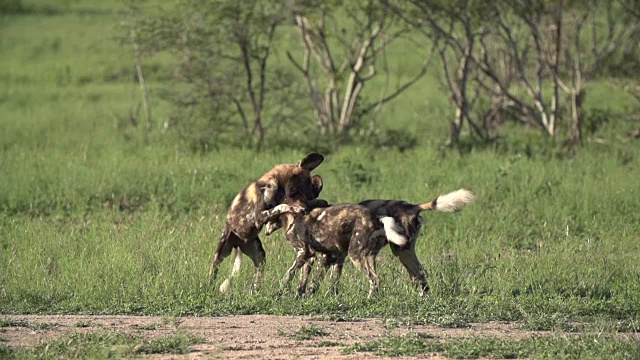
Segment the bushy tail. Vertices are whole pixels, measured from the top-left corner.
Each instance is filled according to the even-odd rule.
[[[460,189],[447,194],[438,196],[437,198],[429,202],[418,205],[418,206],[422,211],[427,210],[432,210],[446,212],[452,212],[461,210],[463,206],[475,200],[475,197],[473,193],[465,189]]]

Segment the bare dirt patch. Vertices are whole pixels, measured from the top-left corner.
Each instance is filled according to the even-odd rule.
[[[146,316],[39,315],[0,315],[5,324],[0,330],[2,344],[15,348],[36,346],[56,338],[74,333],[95,332],[123,332],[150,340],[172,335],[179,331],[201,337],[205,342],[191,347],[188,355],[149,355],[153,358],[176,358],[207,359],[211,358],[240,359],[262,358],[279,359],[301,358],[305,359],[334,358],[360,358],[372,356],[365,353],[349,355],[340,354],[341,349],[354,343],[375,340],[383,336],[400,335],[409,332],[421,333],[443,339],[470,336],[491,336],[503,338],[523,338],[546,333],[521,330],[517,324],[496,322],[473,324],[468,328],[454,329],[420,325],[401,325],[378,319],[365,319],[349,321],[327,321],[317,317],[256,315],[213,317],[189,317],[173,318]],[[421,357],[436,359],[443,357],[436,354],[428,354]]]

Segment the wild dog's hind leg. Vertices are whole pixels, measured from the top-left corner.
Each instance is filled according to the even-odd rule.
[[[226,224],[223,232],[216,246],[216,248],[213,254],[209,271],[209,285],[212,286],[217,276],[219,266],[225,258],[229,256],[233,247],[234,240],[239,240],[235,234],[228,229]]]
[[[314,277],[308,293],[311,295],[316,293],[328,269],[331,268],[331,277],[332,281],[329,290],[332,294],[336,295],[339,281],[342,273],[342,269],[345,261],[345,256],[338,256],[331,254],[318,254],[317,252],[316,257],[320,256],[318,268]]]
[[[314,295],[318,288],[320,283],[324,277],[326,271],[331,265],[330,255],[320,254],[321,253],[316,253],[315,257],[318,258],[318,262],[317,269],[312,281],[309,289],[308,294],[310,295]]]
[[[361,256],[357,254],[350,254],[350,258],[352,262],[360,271],[366,275],[369,281],[369,287],[368,298],[371,298],[373,294],[376,290],[377,280],[377,276],[375,276],[370,272],[369,267],[368,260],[366,256]]]
[[[370,283],[370,288],[368,298],[372,298],[378,291],[379,287],[379,279],[376,270],[376,254],[371,254],[364,258],[365,262],[365,266],[367,270]]]
[[[254,236],[251,240],[244,243],[239,247],[245,254],[251,258],[255,267],[255,271],[254,278],[251,290],[252,293],[256,293],[260,290],[260,285],[263,274],[264,266],[266,262],[266,254],[262,245],[261,241],[258,236]]]
[[[234,261],[231,273],[229,275],[223,282],[219,287],[219,291],[224,294],[228,289],[230,285],[232,279],[239,273],[242,261],[243,254],[239,247],[236,247],[235,250]]]
[[[416,283],[421,296],[425,295],[429,290],[425,271],[417,256],[415,248],[416,241],[412,241],[408,247],[400,247],[394,244],[390,244],[392,252],[395,256],[397,256],[409,273],[412,282]]]
[[[344,257],[340,259],[336,262],[336,263],[332,265],[331,274],[331,284],[329,290],[329,292],[333,294],[333,295],[337,295],[338,294],[338,290],[339,282],[341,277],[345,259]]]
[[[368,298],[371,298],[377,291],[379,286],[379,282],[376,270],[376,265],[375,258],[381,247],[385,245],[387,241],[385,237],[382,237],[378,232],[382,229],[377,229],[375,222],[363,218],[360,223],[356,223],[354,227],[354,232],[350,241],[348,254],[354,265],[366,275],[369,281],[369,287]]]

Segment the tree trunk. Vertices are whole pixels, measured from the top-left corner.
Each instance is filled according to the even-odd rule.
[[[560,86],[559,81],[559,61],[562,50],[562,32],[563,10],[563,1],[559,0],[557,11],[555,18],[555,45],[551,67],[554,75],[553,78],[553,92],[551,102],[551,118],[552,129],[555,125],[555,123],[559,117]]]
[[[450,124],[450,128],[449,137],[447,141],[447,145],[454,146],[458,144],[460,137],[460,133],[464,124],[464,112],[459,105],[456,110],[455,119]]]
[[[571,96],[571,124],[569,132],[569,139],[571,147],[578,145],[582,142],[582,124],[583,120],[582,107],[582,103],[585,93],[581,87],[572,91]]]
[[[146,119],[146,126],[147,130],[151,130],[152,126],[152,121],[151,108],[147,89],[144,77],[143,70],[142,57],[138,42],[137,43],[136,36],[135,23],[131,22],[131,28],[130,37],[134,52],[134,57],[137,76],[143,95],[143,106],[145,111]]]

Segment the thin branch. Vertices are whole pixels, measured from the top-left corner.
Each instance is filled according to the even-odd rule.
[[[425,62],[422,67],[420,71],[411,79],[406,82],[402,85],[395,91],[393,93],[386,96],[367,107],[362,110],[363,115],[368,113],[379,106],[387,102],[392,100],[409,88],[413,85],[425,75],[433,59],[433,54],[434,52],[432,47],[431,55]],[[434,42],[434,47],[436,46]]]

